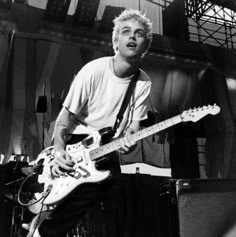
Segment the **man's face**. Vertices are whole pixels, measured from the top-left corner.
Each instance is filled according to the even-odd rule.
[[[120,28],[120,32],[118,38],[118,40],[114,43],[117,45],[119,54],[125,57],[137,57],[138,55],[140,58],[145,51],[147,42],[146,36],[143,25],[138,22],[139,21],[133,20],[128,20],[123,23]]]

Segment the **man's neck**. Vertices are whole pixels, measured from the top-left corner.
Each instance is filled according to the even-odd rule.
[[[118,77],[122,78],[126,78],[131,76],[135,74],[137,71],[139,67],[141,59],[128,59],[124,58],[119,55],[117,55],[113,57],[113,66],[112,64],[114,74]]]

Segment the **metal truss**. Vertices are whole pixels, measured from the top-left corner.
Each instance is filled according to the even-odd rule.
[[[229,49],[236,49],[236,12],[233,10],[217,4],[220,1],[200,0],[185,0],[185,13],[188,19],[189,39],[192,41],[196,41],[207,44],[211,44],[217,46]]]

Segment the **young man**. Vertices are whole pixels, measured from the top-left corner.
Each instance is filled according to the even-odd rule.
[[[56,122],[54,134],[54,163],[52,169],[53,176],[62,176],[74,171],[74,162],[70,155],[65,149],[66,145],[71,134],[91,134],[106,127],[114,127],[118,113],[130,82],[134,79],[136,72],[140,71],[138,78],[129,103],[123,115],[123,118],[113,137],[118,137],[133,133],[139,130],[139,125],[141,121],[147,118],[146,100],[149,94],[151,86],[151,80],[144,71],[139,68],[142,59],[148,50],[150,46],[152,38],[152,25],[149,19],[136,10],[125,10],[121,15],[114,20],[114,26],[112,38],[115,55],[112,57],[105,57],[92,61],[87,64],[79,71],[72,84]],[[112,175],[110,179],[102,183],[86,184],[73,190],[71,194],[56,206],[50,216],[43,221],[38,230],[41,237],[63,237],[78,221],[95,202],[111,198],[121,201],[117,195],[120,186],[117,178],[120,174],[119,159],[118,153],[127,153],[131,151],[135,148],[135,143],[129,139],[119,150],[110,154],[108,159],[101,163],[100,168],[110,170]],[[110,217],[110,222],[106,232],[106,236],[118,236],[122,234],[120,226],[117,224],[122,221],[114,219],[120,216],[112,213]],[[114,231],[109,234],[109,229]]]

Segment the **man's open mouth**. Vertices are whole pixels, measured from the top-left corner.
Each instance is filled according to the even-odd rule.
[[[133,48],[131,49],[136,48],[137,45],[135,43],[131,42],[127,44],[128,49],[129,48]]]

